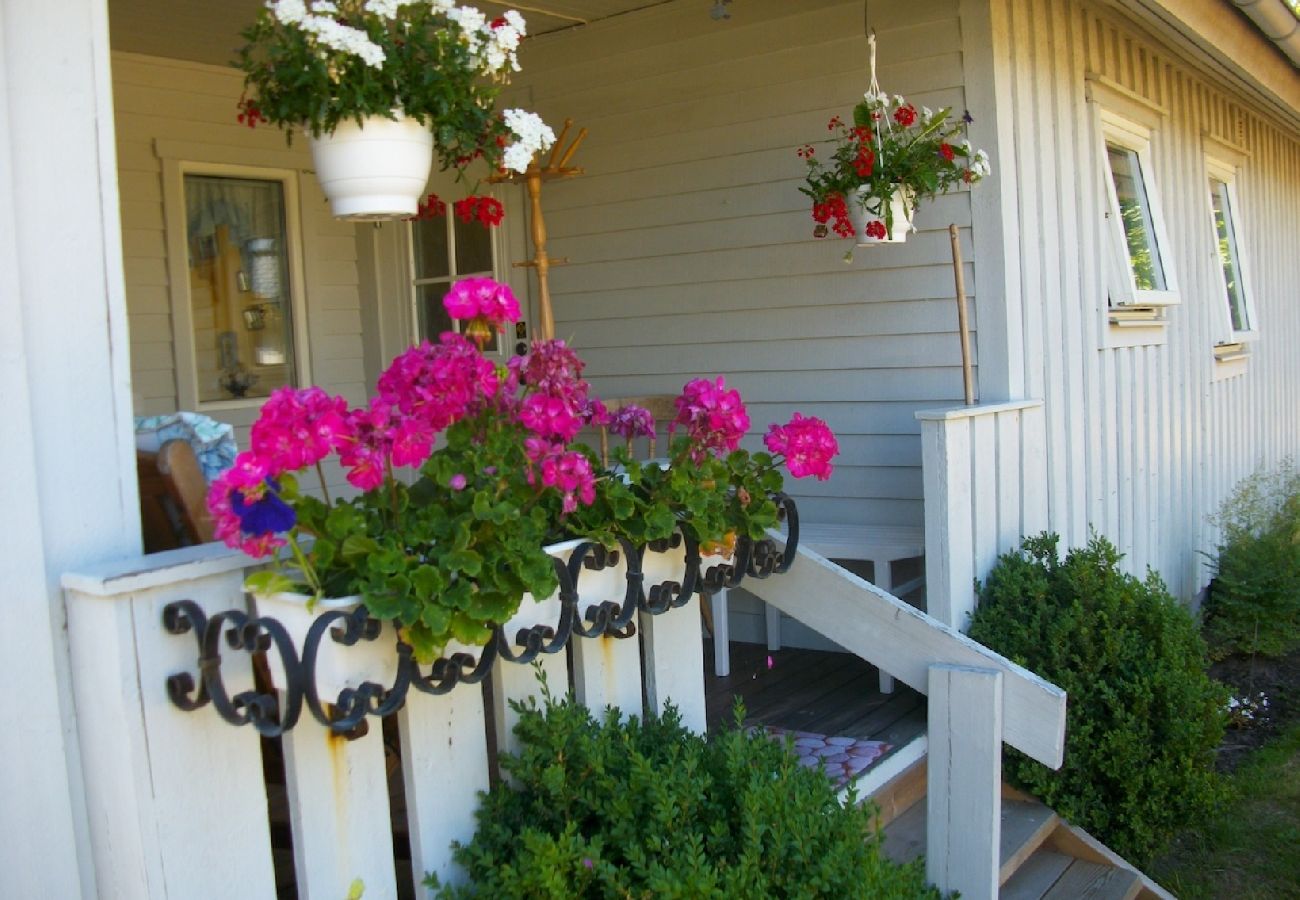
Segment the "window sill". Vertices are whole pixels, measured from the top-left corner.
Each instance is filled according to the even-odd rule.
[[[1215,345],[1214,350],[1215,361],[1212,373],[1212,381],[1216,382],[1240,376],[1246,372],[1250,355],[1249,347],[1240,342]]]
[[[1151,307],[1108,308],[1105,313],[1106,321],[1104,349],[1110,349],[1141,346],[1166,345],[1167,341],[1167,330],[1168,320],[1163,310]]]

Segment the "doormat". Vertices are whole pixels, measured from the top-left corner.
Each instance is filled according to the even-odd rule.
[[[860,776],[891,749],[892,745],[883,741],[867,740],[802,731],[793,731],[774,726],[764,726],[765,731],[772,739],[783,742],[789,737],[793,742],[793,750],[802,766],[810,768],[820,766],[835,788],[839,789]]]

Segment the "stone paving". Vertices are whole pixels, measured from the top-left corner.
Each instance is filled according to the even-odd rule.
[[[851,737],[833,736],[803,731],[793,731],[773,726],[767,726],[764,731],[775,740],[782,741],[788,738],[793,740],[793,749],[801,765],[808,767],[820,766],[837,789],[857,778],[892,748],[890,744],[882,741],[856,739]]]

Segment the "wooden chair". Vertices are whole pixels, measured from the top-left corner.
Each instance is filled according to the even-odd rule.
[[[207,483],[193,449],[184,440],[171,440],[162,444],[157,452],[137,451],[137,460],[143,536],[146,552],[150,553],[213,541],[213,523],[206,504]]]

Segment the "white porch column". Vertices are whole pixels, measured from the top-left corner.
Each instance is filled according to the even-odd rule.
[[[132,412],[117,189],[106,4],[103,0],[0,0],[0,249],[0,463],[5,539],[0,558],[4,627],[0,629],[0,680],[12,701],[9,724],[0,731],[0,794],[6,801],[0,823],[0,897],[94,897],[90,829],[85,817],[82,777],[59,577],[65,569],[141,551],[130,419]]]

